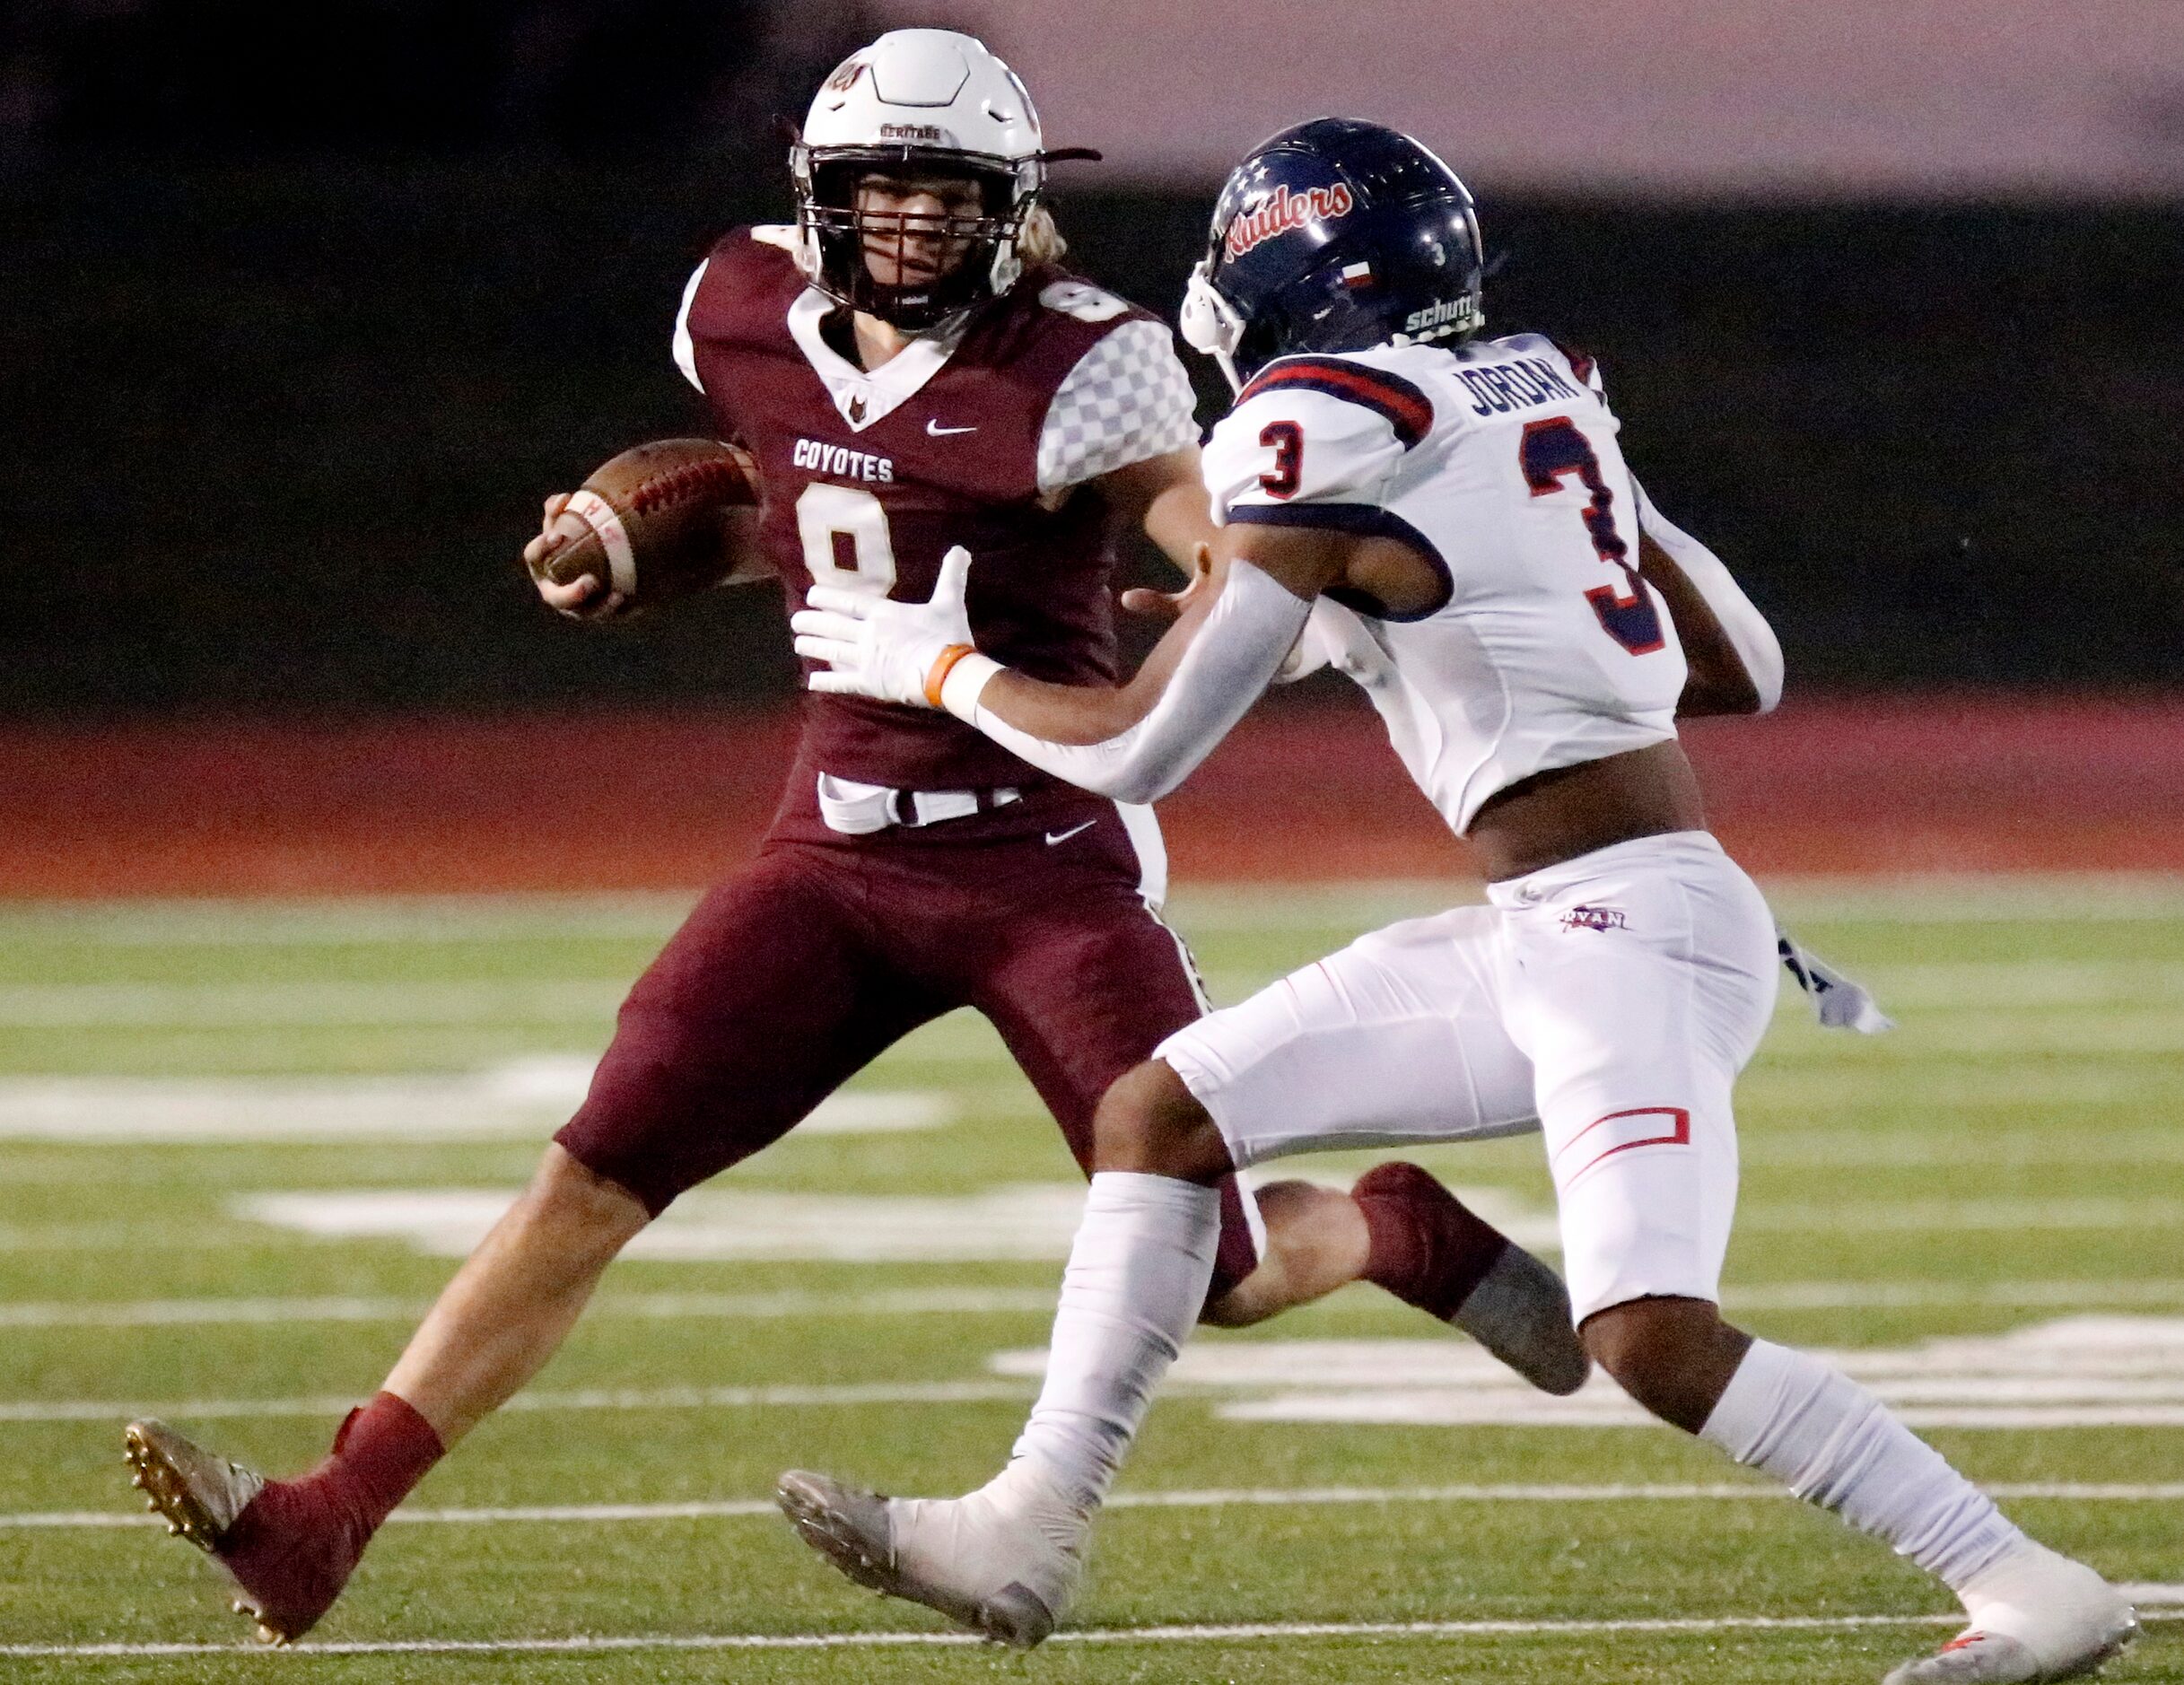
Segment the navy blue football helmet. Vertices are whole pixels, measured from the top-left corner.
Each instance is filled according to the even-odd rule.
[[[1185,342],[1215,358],[1238,391],[1258,368],[1276,357],[1300,352],[1332,353],[1471,336],[1482,327],[1482,245],[1472,196],[1457,176],[1425,145],[1396,130],[1351,118],[1320,118],[1286,129],[1260,144],[1228,177],[1213,212],[1208,252],[1191,277],[1178,324]]]

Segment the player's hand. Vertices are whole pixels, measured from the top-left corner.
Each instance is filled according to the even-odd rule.
[[[796,654],[827,664],[827,668],[811,673],[807,685],[814,692],[861,695],[916,707],[932,707],[926,692],[927,677],[949,649],[974,644],[964,601],[971,554],[959,545],[945,554],[930,600],[911,603],[826,586],[814,586],[806,595],[807,607],[791,617]]]
[[[1174,592],[1164,592],[1148,588],[1133,588],[1122,592],[1118,602],[1126,611],[1167,619],[1176,618],[1202,595],[1211,589],[1212,555],[1210,546],[1202,542],[1195,546],[1192,573],[1184,589]]]
[[[626,600],[621,592],[603,588],[604,581],[594,576],[586,576],[564,584],[556,584],[542,572],[546,559],[577,533],[559,520],[572,494],[559,492],[546,498],[541,531],[526,544],[522,556],[527,571],[545,603],[570,618],[589,619],[603,618],[616,612]]]

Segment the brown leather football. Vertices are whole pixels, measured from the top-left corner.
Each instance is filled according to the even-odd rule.
[[[558,585],[592,575],[624,596],[623,613],[660,605],[764,571],[734,546],[730,511],[759,502],[756,465],[747,452],[735,446],[704,439],[677,438],[642,443],[614,457],[590,476],[553,524],[557,541],[534,571]]]

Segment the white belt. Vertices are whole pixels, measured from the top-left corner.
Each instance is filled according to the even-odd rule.
[[[858,782],[821,773],[817,781],[817,800],[824,821],[830,830],[847,835],[869,834],[893,826],[914,828],[1008,806],[1022,799],[1020,790],[1013,786],[983,790],[903,790]]]

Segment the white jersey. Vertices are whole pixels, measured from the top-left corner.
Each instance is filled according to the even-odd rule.
[[[1670,740],[1687,668],[1666,605],[1638,576],[1638,498],[1617,443],[1618,424],[1588,361],[1575,362],[1546,337],[1523,335],[1451,347],[1427,345],[1281,358],[1260,371],[1212,433],[1202,458],[1215,521],[1336,528],[1402,538],[1436,563],[1446,591],[1437,606],[1399,616],[1339,588],[1316,607],[1306,635],[1371,695],[1409,772],[1451,826],[1462,834],[1490,795],[1532,774]]]

